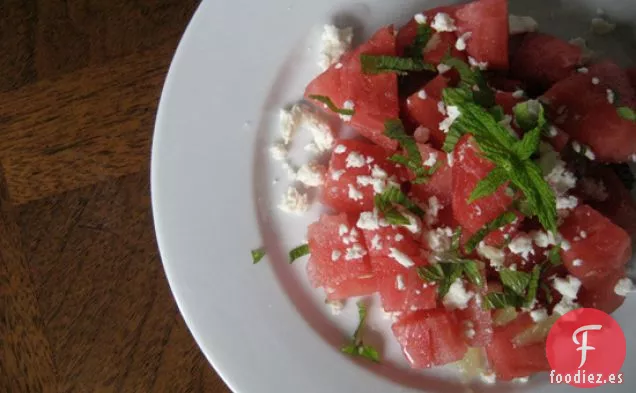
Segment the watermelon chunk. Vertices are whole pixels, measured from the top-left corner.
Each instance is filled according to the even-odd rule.
[[[490,69],[507,70],[509,66],[508,49],[509,24],[508,13],[508,0],[478,0],[460,7],[456,12],[456,24],[459,30],[459,34],[472,33],[467,42],[466,52],[479,62],[487,62]]]
[[[389,225],[383,219],[378,219],[378,228],[370,229],[366,227],[362,229],[370,257],[388,257],[391,253],[391,249],[397,250],[406,255],[413,257],[420,257],[420,247],[413,234],[406,228],[401,226]],[[377,212],[367,212],[362,215],[371,216],[377,216]],[[393,261],[392,265],[398,265]]]
[[[463,310],[456,310],[457,317],[462,323],[465,328],[464,336],[469,346],[474,347],[484,347],[492,341],[493,333],[493,324],[491,311],[483,308],[481,304],[481,300],[478,301],[474,296],[469,302],[467,308]]]
[[[561,254],[564,264],[572,275],[578,278],[585,284],[605,276],[625,265],[631,257],[632,253],[631,239],[627,233],[588,205],[579,205],[574,210],[558,229],[571,248],[561,250]]]
[[[443,75],[438,75],[417,92],[410,96],[407,100],[407,112],[410,118],[414,120],[417,124],[426,128],[429,130],[430,139],[437,148],[443,145],[446,135],[440,130],[439,125],[445,117],[440,111],[438,105],[442,98],[442,92],[449,84],[449,79]]]
[[[631,107],[636,107],[636,93],[631,84],[630,78],[626,71],[612,61],[606,60],[589,66],[589,74],[599,79],[599,85],[610,89],[614,90],[620,99],[621,104]]]
[[[329,294],[339,287],[341,296],[346,297],[352,292],[359,293],[361,288],[368,288],[369,279],[374,277],[362,233],[355,228],[355,217],[343,213],[336,215],[323,214],[318,221],[310,225],[308,229],[308,242],[311,254],[307,269],[311,284],[316,288],[323,287]]]
[[[345,100],[353,103],[355,113],[351,119],[351,125],[361,134],[381,146],[389,150],[396,150],[397,142],[387,137],[383,133],[385,120],[399,117],[397,74],[393,73],[383,73],[376,75],[370,75],[363,73],[360,59],[360,54],[396,56],[395,39],[392,26],[387,26],[377,31],[370,40],[345,56],[340,62],[340,66],[334,65],[320,75],[309,84],[305,91],[305,97],[310,100],[309,95],[321,95],[329,97],[339,107],[344,107]]]
[[[624,269],[620,269],[615,272],[613,272],[606,277],[589,281],[581,288],[576,301],[584,307],[596,308],[607,313],[611,313],[621,306],[626,298],[615,293],[614,289],[618,281],[625,277]]]
[[[426,211],[430,211],[431,197],[436,198],[439,209],[436,220],[434,215],[426,215],[429,219],[428,226],[441,222],[449,225],[453,222],[452,207],[452,170],[447,161],[447,154],[432,147],[428,144],[417,144],[422,156],[423,162],[427,162],[434,153],[437,161],[440,165],[435,172],[426,183],[411,185],[411,194],[425,205],[421,207]]]
[[[498,378],[502,380],[509,380],[519,377],[525,377],[541,371],[546,371],[550,369],[545,350],[545,342],[541,342],[518,347],[513,345],[512,339],[516,336],[532,326],[533,322],[527,313],[523,313],[516,319],[508,324],[495,328],[492,341],[486,348],[487,357]]]
[[[511,65],[511,73],[516,77],[526,82],[529,86],[538,85],[541,89],[547,88],[556,82],[569,76],[582,61],[581,49],[560,39],[546,34],[536,33],[528,33],[515,53]]]
[[[455,316],[443,309],[434,309],[425,311],[420,311],[407,315],[392,325],[393,332],[401,346],[404,354],[413,368],[426,368],[438,365],[442,365],[462,359],[468,349],[464,341]]]
[[[338,140],[331,158],[321,195],[322,203],[339,211],[350,212],[359,212],[373,210],[374,202],[374,195],[382,191],[383,187],[390,182],[398,182],[398,171],[395,165],[387,160],[386,150],[376,145],[358,140]]]
[[[428,63],[439,64],[443,56],[450,50],[452,55],[461,58],[463,54],[455,49],[455,44],[457,37],[453,32],[435,32],[429,41],[430,45],[424,50],[428,50],[423,53],[423,57]],[[400,28],[396,40],[396,46],[398,55],[403,55],[406,48],[411,45],[417,35],[418,23],[413,17],[409,22]],[[430,24],[434,17],[439,13],[445,13],[452,17],[454,17],[457,6],[444,6],[421,12],[427,19],[427,24]]]
[[[452,168],[452,201],[453,211],[456,219],[465,230],[464,235],[471,235],[480,229],[486,224],[508,210],[514,198],[506,194],[506,184],[502,185],[496,192],[488,196],[468,204],[468,200],[472,192],[479,181],[486,177],[494,167],[493,163],[480,156],[478,148],[471,140],[470,136],[466,135],[458,142],[453,153],[455,162]]]
[[[385,274],[378,277],[378,292],[380,293],[383,309],[387,312],[409,312],[421,310],[426,310],[435,308],[437,304],[437,288],[433,285],[425,284],[418,275],[415,267],[393,274]]]

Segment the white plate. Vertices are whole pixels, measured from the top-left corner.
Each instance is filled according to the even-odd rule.
[[[416,12],[438,5],[443,1],[367,1],[238,0],[230,1],[203,1],[183,38],[167,78],[158,113],[152,159],[152,197],[157,236],[168,279],[182,314],[202,350],[229,386],[238,393],[408,392],[412,391],[459,392],[463,387],[451,370],[437,369],[423,372],[408,370],[391,335],[382,335],[389,327],[377,307],[371,310],[369,336],[382,350],[385,360],[379,367],[345,357],[337,349],[354,329],[357,317],[354,302],[349,302],[343,315],[334,318],[323,304],[323,294],[308,287],[303,260],[290,267],[286,262],[287,250],[303,242],[307,224],[318,216],[316,207],[305,217],[299,218],[281,214],[276,206],[286,186],[284,171],[269,158],[268,145],[278,138],[277,120],[280,107],[299,99],[307,82],[317,74],[318,35],[325,22],[354,26],[358,43],[383,24],[402,24]],[[547,7],[560,2],[550,0],[512,1],[511,10],[538,18],[543,30],[567,37],[586,33],[595,4],[602,4],[609,14],[634,21],[634,1],[566,1],[557,9]],[[636,313],[636,301],[631,297],[616,315],[627,333],[626,384],[601,388],[605,391],[632,392],[636,390],[636,337],[633,320],[627,317]],[[492,388],[474,384],[474,391],[504,391],[567,392],[576,390],[572,387],[547,385],[543,376],[523,386],[502,385]],[[626,27],[609,39],[596,39],[591,43],[626,60],[619,48],[629,45],[634,54],[634,31]],[[265,244],[269,255],[258,265],[251,265],[250,249]],[[302,162],[305,134],[295,142],[294,160]],[[273,186],[274,177],[282,180]]]

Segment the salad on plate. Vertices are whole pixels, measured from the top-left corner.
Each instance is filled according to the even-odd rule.
[[[636,162],[636,69],[625,69],[610,60],[596,57],[579,40],[567,41],[538,31],[538,25],[532,18],[509,15],[507,0],[479,0],[471,3],[430,9],[417,14],[403,27],[384,26],[354,49],[352,28],[324,26],[321,65],[325,70],[307,85],[303,101],[281,111],[281,141],[270,148],[272,157],[282,164],[295,184],[284,194],[279,208],[291,214],[304,214],[314,195],[326,210],[307,230],[307,242],[290,251],[290,263],[306,255],[306,272],[313,287],[324,292],[327,302],[336,312],[346,299],[358,298],[360,324],[351,341],[341,347],[344,353],[380,362],[383,354],[364,342],[365,296],[378,293],[383,311],[393,320],[391,330],[411,367],[421,369],[459,362],[478,368],[484,382],[520,380],[549,369],[545,348],[547,333],[559,317],[582,306],[612,313],[635,287],[626,272],[636,231],[636,205],[630,192],[634,179],[629,164]],[[301,124],[312,132],[313,142],[304,147],[317,158],[296,169],[287,159],[288,148]],[[613,24],[598,17],[594,25],[609,33]],[[256,263],[266,252],[262,249],[251,252]]]

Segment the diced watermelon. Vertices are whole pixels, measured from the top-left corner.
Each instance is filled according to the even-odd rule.
[[[407,100],[407,108],[409,117],[417,123],[430,131],[430,139],[437,148],[443,145],[446,135],[440,130],[439,125],[445,117],[439,110],[438,104],[442,99],[442,93],[444,88],[448,87],[449,79],[443,75],[439,75],[424,86],[420,91],[413,94]]]
[[[456,314],[466,329],[465,328],[464,336],[469,346],[474,347],[484,347],[492,341],[493,333],[493,325],[491,311],[483,308],[480,300],[478,301],[473,297],[468,304],[467,308],[463,310],[456,310]]]
[[[314,287],[323,287],[328,292],[340,286],[344,297],[345,290],[359,292],[356,288],[358,284],[362,287],[367,287],[366,283],[373,275],[362,233],[355,228],[355,217],[341,213],[337,215],[323,214],[318,221],[310,225],[308,229],[308,242],[311,254],[307,269],[310,281]],[[342,285],[346,283],[346,288]]]
[[[562,249],[561,254],[564,264],[570,273],[580,279],[584,284],[606,276],[611,272],[621,268],[631,258],[632,252],[631,240],[628,234],[594,209],[586,205],[578,205],[564,221],[559,230],[563,237],[569,244],[570,248]]]
[[[578,293],[577,302],[584,307],[597,308],[607,313],[611,313],[621,306],[626,298],[615,293],[614,289],[618,281],[626,276],[623,268],[617,271],[612,273],[606,277],[591,280],[582,287]]]
[[[421,310],[426,310],[435,308],[437,304],[437,291],[436,286],[425,284],[417,273],[416,268],[409,268],[400,273],[392,274],[385,274],[378,278],[378,292],[380,293],[383,309],[387,312],[409,312]]]
[[[327,300],[344,300],[353,297],[370,295],[374,293],[378,290],[378,279],[374,275],[369,277],[365,277],[347,280],[333,287],[326,287],[326,296]]]
[[[599,85],[611,89],[616,93],[620,100],[621,104],[631,107],[636,107],[636,94],[631,84],[629,75],[622,68],[612,61],[606,60],[589,66],[589,74],[599,79]]]
[[[387,226],[382,226],[388,224],[383,220],[379,220],[379,227],[376,229],[362,229],[370,257],[388,257],[391,253],[391,249],[397,250],[406,255],[413,257],[420,257],[420,247],[413,234],[406,227],[398,227],[393,225]],[[398,264],[393,259],[393,266]]]
[[[532,326],[533,322],[527,313],[523,313],[515,320],[506,325],[494,328],[493,341],[486,348],[488,359],[498,378],[502,380],[509,380],[519,377],[525,377],[541,371],[546,371],[550,369],[545,350],[545,342],[541,342],[518,347],[513,345],[512,339],[516,336]]]
[[[430,210],[431,197],[435,197],[440,208],[436,220],[430,215],[430,220],[427,224],[432,225],[438,222],[444,223],[449,226],[454,220],[452,213],[452,171],[447,161],[447,156],[445,152],[436,149],[427,144],[418,144],[419,150],[425,163],[434,153],[440,166],[425,184],[412,184],[411,189],[411,194],[418,200],[422,202],[424,211]]]
[[[525,100],[523,97],[517,97],[511,92],[497,91],[495,97],[496,104],[501,106],[506,114],[511,115],[513,114],[513,110],[514,106],[521,102]]]
[[[420,311],[407,315],[392,325],[393,332],[401,346],[406,357],[413,368],[426,368],[438,365],[442,365],[462,359],[468,349],[464,341],[455,316],[443,309],[434,309],[426,311]]]
[[[430,51],[424,55],[424,59],[437,65],[444,54],[450,49],[453,56],[462,56],[460,52],[455,49],[455,43],[457,38],[455,34],[446,32],[438,33],[436,31],[430,40]],[[396,47],[398,55],[403,55],[406,48],[412,44],[417,34],[418,22],[412,17],[407,24],[400,28],[396,40]],[[444,6],[421,12],[427,19],[427,24],[430,24],[434,17],[439,13],[445,13],[453,17],[458,6]]]
[[[343,108],[345,101],[351,101],[354,105],[355,114],[351,117],[351,125],[364,136],[381,146],[389,150],[395,150],[398,143],[383,134],[384,122],[389,119],[397,118],[399,114],[397,75],[393,73],[383,73],[376,75],[369,75],[362,72],[360,54],[395,56],[395,39],[392,26],[387,26],[376,32],[370,40],[351,52],[340,61],[341,67],[332,66],[308,85],[305,91],[305,97],[309,99],[309,95],[321,95],[329,97],[338,106]]]
[[[468,203],[469,198],[476,185],[494,168],[494,164],[479,155],[478,147],[471,141],[471,137],[466,135],[458,142],[453,153],[454,163],[452,170],[452,203],[454,216],[465,230],[463,235],[471,235],[506,211],[514,199],[506,194],[506,184],[502,185],[496,192],[490,195]]]
[[[374,196],[380,189],[375,188],[369,181],[383,183],[390,179],[397,182],[400,180],[395,176],[398,172],[394,164],[388,161],[386,151],[377,145],[357,140],[338,140],[330,161],[329,166],[321,196],[322,203],[339,211],[352,212],[371,211],[374,205]],[[363,164],[359,159],[365,160]]]
[[[463,6],[456,11],[456,24],[459,30],[459,34],[472,33],[467,42],[467,53],[480,62],[487,62],[490,69],[496,69],[507,70],[509,65],[508,50],[509,21],[508,16],[508,0],[478,0]]]
[[[560,39],[546,34],[536,33],[528,33],[514,55],[511,65],[511,71],[514,76],[526,82],[529,86],[537,85],[541,88],[546,88],[558,81],[565,78],[575,70],[582,60],[581,49]]]
[[[556,126],[552,126],[550,129],[555,135],[550,136],[547,140],[552,146],[555,151],[560,152],[569,144],[570,136],[560,128]]]

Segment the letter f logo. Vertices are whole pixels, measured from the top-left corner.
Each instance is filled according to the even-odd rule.
[[[599,325],[585,325],[575,330],[572,336],[572,339],[575,344],[580,345],[577,349],[577,351],[581,351],[581,361],[578,367],[579,369],[585,364],[586,360],[587,351],[596,349],[595,347],[587,345],[588,341],[588,331],[593,330],[601,330],[603,326]],[[578,333],[582,333],[582,338],[581,342],[577,339]]]

